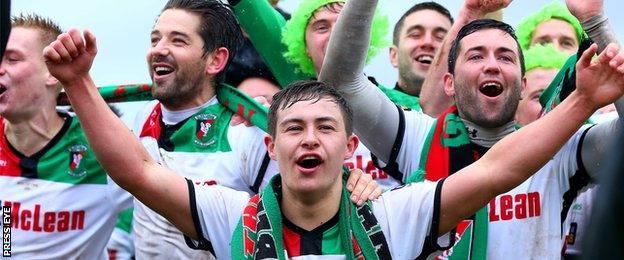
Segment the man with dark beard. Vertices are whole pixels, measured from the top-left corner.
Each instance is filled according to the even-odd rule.
[[[520,98],[520,90],[526,86],[523,56],[513,30],[509,25],[493,20],[476,20],[461,28],[453,41],[448,54],[448,72],[444,76],[444,90],[456,103],[436,119],[417,112],[399,110],[370,84],[362,74],[369,27],[362,14],[374,7],[376,1],[372,0],[367,8],[345,13],[336,26],[319,79],[339,89],[354,109],[354,124],[356,132],[379,159],[390,164],[396,164],[402,172],[411,173],[411,181],[436,181],[451,175],[478,159],[497,142],[515,131],[514,115]],[[498,196],[482,209],[456,227],[460,238],[454,247],[444,254],[452,258],[526,259],[559,258],[561,253],[561,215],[565,208],[562,204],[564,195],[573,184],[572,180],[584,175],[594,176],[598,171],[601,157],[619,129],[619,119],[602,124],[582,127],[547,164],[526,181],[509,191]],[[602,79],[605,71],[597,70],[590,73],[577,73],[577,85]],[[581,1],[568,0],[568,5],[582,6],[578,11],[584,13],[593,12]],[[605,50],[608,57],[620,57],[617,46],[610,46]],[[497,1],[469,1],[476,7],[485,2],[495,5]],[[624,84],[621,75],[614,84]],[[598,46],[594,45],[589,50],[596,50]],[[583,64],[577,63],[577,70]],[[472,185],[466,182],[466,189]]]
[[[227,6],[216,0],[170,0],[162,10],[150,34],[151,44],[147,54],[148,69],[153,82],[152,94],[156,101],[150,103],[138,113],[134,130],[152,158],[160,164],[182,175],[193,182],[208,185],[218,184],[254,195],[266,185],[271,177],[277,173],[276,165],[268,157],[263,141],[264,133],[260,128],[241,125],[230,127],[229,123],[233,113],[220,103],[216,93],[222,81],[230,59],[241,44],[242,32],[232,12]],[[133,229],[135,236],[136,255],[138,259],[204,259],[212,257],[212,252],[191,250],[187,245],[181,232],[168,221],[137,200],[135,204]]]

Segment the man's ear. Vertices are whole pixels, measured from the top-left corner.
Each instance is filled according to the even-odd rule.
[[[521,98],[524,98],[526,93],[528,90],[528,88],[526,76],[524,76],[521,81]]]
[[[205,70],[208,75],[215,75],[223,71],[229,59],[229,52],[227,48],[223,47],[219,47],[211,53],[207,55],[207,61]]]
[[[447,96],[452,97],[455,95],[454,76],[451,74],[447,72],[444,76],[443,78],[444,82],[444,92],[445,92]]]
[[[264,142],[267,148],[267,152],[268,152],[270,158],[275,161],[277,160],[274,151],[274,146],[273,138],[269,135],[267,134],[264,138]]]
[[[394,45],[392,45],[389,49],[389,56],[390,62],[394,68],[398,68],[398,59],[397,57],[398,47]]]
[[[347,139],[347,148],[343,159],[345,160],[351,158],[355,152],[357,148],[359,143],[359,139],[355,134],[351,134]]]

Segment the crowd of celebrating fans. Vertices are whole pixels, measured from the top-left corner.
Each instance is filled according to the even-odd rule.
[[[603,162],[621,131],[618,114],[624,109],[624,53],[604,12],[604,0],[555,0],[512,27],[505,22],[503,12],[512,0],[465,0],[458,14],[452,15],[441,2],[414,2],[393,27],[377,6],[378,0],[302,0],[291,15],[277,7],[277,1],[251,0],[168,0],[149,33],[151,42],[146,58],[152,83],[142,85],[151,95],[133,96],[130,86],[120,85],[111,96],[96,86],[89,73],[98,51],[96,36],[90,30],[62,29],[52,20],[37,14],[9,14],[8,0],[1,5],[0,124],[0,204],[4,209],[3,222],[3,256],[31,259],[419,259],[552,259],[580,257],[596,197],[597,179],[605,176]],[[129,128],[119,119],[110,103],[137,99],[148,100]],[[370,59],[387,51],[392,68],[367,74],[362,71]],[[382,86],[374,76],[391,73],[398,75],[395,86]],[[59,106],[60,94],[69,97],[72,113]]]

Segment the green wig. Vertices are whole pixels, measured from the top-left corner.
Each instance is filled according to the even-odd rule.
[[[524,50],[529,49],[533,33],[539,24],[546,21],[554,18],[563,20],[570,24],[575,30],[578,42],[580,43],[584,37],[584,32],[580,23],[569,11],[565,5],[557,1],[553,1],[545,6],[537,12],[523,19],[517,27],[516,32],[520,46]]]
[[[528,50],[524,51],[525,63],[526,71],[528,72],[534,69],[542,68],[545,69],[561,69],[568,59],[570,55],[560,51],[556,49],[553,44],[544,45],[538,44],[537,45],[531,46]]]
[[[328,4],[340,2],[344,3],[346,0],[303,0],[283,29],[282,36],[282,42],[286,45],[287,49],[284,56],[288,61],[298,66],[299,71],[306,74],[313,75],[317,75],[313,63],[306,50],[305,32],[309,21],[313,14],[320,8]],[[389,22],[387,16],[380,14],[378,10],[373,18],[370,47],[368,48],[367,62],[371,60],[374,56],[378,54],[379,50],[389,45],[389,41],[384,38],[388,34]]]

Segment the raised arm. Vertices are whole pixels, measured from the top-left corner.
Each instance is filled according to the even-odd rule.
[[[85,31],[83,38],[79,31],[72,29],[67,33],[61,34],[56,40],[43,50],[50,73],[61,82],[81,123],[90,145],[100,163],[114,181],[123,188],[131,193],[142,202],[169,220],[184,233],[193,238],[197,239],[197,233],[193,225],[190,208],[188,187],[184,178],[157,164],[149,155],[137,139],[123,123],[108,107],[100,95],[89,74],[90,69],[97,52],[95,36],[90,31]]]
[[[235,14],[238,20],[256,49],[268,66],[282,88],[295,81],[308,79],[314,75],[307,75],[297,72],[296,66],[285,59],[283,55],[287,49],[281,41],[282,37],[282,29],[285,24],[285,20],[282,15],[271,6],[267,0],[230,0],[228,1],[234,8]]]
[[[353,108],[354,116],[354,125],[356,133],[360,136],[364,144],[376,155],[385,162],[389,159],[393,143],[388,141],[396,138],[399,122],[399,116],[397,108],[376,86],[367,79],[363,73],[368,48],[370,43],[371,25],[378,0],[359,0],[357,1],[348,1],[342,11],[335,26],[328,45],[319,80],[337,88]]]
[[[482,207],[497,195],[508,191],[520,184],[546,164],[552,157],[579,128],[590,115],[600,107],[610,103],[623,95],[624,91],[624,70],[616,69],[624,63],[624,54],[612,55],[617,52],[617,47],[613,44],[595,60],[590,60],[598,48],[594,43],[583,55],[576,66],[577,76],[577,89],[552,111],[538,120],[524,127],[518,131],[504,138],[495,145],[479,160],[448,178],[443,185],[441,197],[441,212],[439,234],[443,234],[449,230],[462,219],[472,214]],[[543,131],[543,129],[557,129],[557,131]],[[614,66],[608,63],[615,61]]]
[[[484,18],[489,13],[495,12],[508,6],[512,0],[466,0],[460,11],[459,16],[447,34],[440,48],[439,48],[429,69],[421,90],[420,99],[420,103],[423,112],[431,116],[436,117],[448,108],[452,104],[452,99],[444,91],[444,82],[443,77],[448,71],[447,61],[450,48],[460,29],[465,25],[475,20]]]
[[[588,35],[598,46],[598,52],[602,52],[606,48],[609,43],[618,43],[618,41],[608,19],[604,14],[603,9],[603,0],[566,0],[566,4],[571,13],[581,22],[584,30]],[[590,129],[585,138],[582,147],[582,161],[585,168],[591,176],[595,176],[599,172],[600,166],[611,144],[615,142],[618,135],[614,134],[622,128],[621,123],[618,116],[618,119],[600,124]],[[624,114],[624,98],[620,98],[614,103],[618,114]]]

